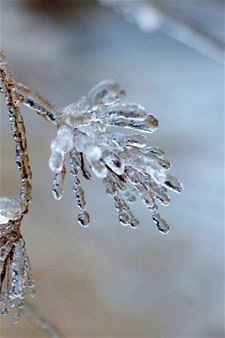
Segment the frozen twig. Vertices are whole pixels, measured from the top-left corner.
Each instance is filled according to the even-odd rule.
[[[98,0],[102,4],[111,7],[122,14],[126,19],[137,24],[140,29],[146,32],[151,32],[158,30],[171,37],[206,55],[219,63],[224,63],[224,59],[225,45],[223,41],[213,36],[210,32],[202,28],[201,25],[189,19],[169,5],[169,1],[164,1],[164,2],[156,0],[153,1],[149,0]]]
[[[6,102],[8,107],[8,111],[10,124],[13,135],[14,140],[16,144],[16,163],[21,175],[21,184],[20,195],[19,200],[21,205],[22,211],[22,216],[28,212],[28,207],[31,200],[31,181],[32,175],[30,167],[30,163],[28,154],[27,149],[27,144],[25,127],[22,115],[21,115],[19,106],[15,96],[14,87],[15,89],[15,81],[10,70],[9,69],[6,62],[6,57],[3,52],[0,52],[0,79],[2,84],[1,91],[5,94],[6,98]]]
[[[28,317],[28,319],[32,321],[39,329],[46,333],[49,337],[56,338],[61,338],[62,336],[54,326],[53,326],[40,315],[38,311],[34,306],[27,302],[25,302],[23,309],[24,314]]]
[[[169,190],[181,193],[183,188],[181,183],[173,176],[168,173],[171,167],[170,162],[164,158],[164,151],[157,147],[149,145],[145,135],[154,132],[158,127],[158,120],[147,110],[139,104],[126,102],[126,93],[120,85],[111,80],[105,80],[96,85],[86,96],[62,108],[53,105],[37,93],[25,86],[16,82],[7,65],[5,54],[0,51],[0,69],[1,91],[6,97],[6,103],[8,107],[10,124],[16,145],[16,161],[21,177],[21,187],[18,199],[0,198],[0,289],[1,313],[6,315],[12,307],[16,311],[14,321],[18,321],[22,309],[41,327],[53,337],[58,337],[57,333],[28,306],[23,302],[28,288],[30,296],[34,296],[34,285],[31,274],[29,259],[26,253],[26,247],[20,229],[23,218],[28,212],[31,199],[31,173],[24,122],[20,110],[21,105],[25,105],[49,122],[53,123],[57,128],[56,135],[51,144],[51,153],[49,161],[49,166],[54,175],[54,179],[52,187],[53,196],[57,199],[61,199],[63,194],[63,185],[66,172],[66,157],[70,159],[70,172],[74,179],[73,188],[77,205],[80,210],[78,220],[81,225],[87,227],[90,222],[90,217],[86,209],[87,205],[79,176],[80,174],[89,180],[94,175],[101,179],[107,192],[113,199],[120,223],[135,229],[140,223],[133,213],[129,204],[135,202],[136,196],[140,198],[152,214],[152,219],[159,231],[164,234],[169,231],[169,226],[159,213],[159,203],[166,206],[170,203]],[[126,134],[121,132],[124,128],[134,131]]]
[[[45,99],[38,93],[32,90],[28,87],[20,83],[16,83],[14,88],[15,94],[18,100],[25,105],[36,112],[40,115],[46,120],[55,124],[56,120],[56,113],[58,109],[58,108]]]

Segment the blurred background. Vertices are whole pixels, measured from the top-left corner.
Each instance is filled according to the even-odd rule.
[[[51,195],[52,176],[48,167],[49,147],[55,131],[53,127],[30,111],[24,110],[33,176],[33,199],[29,216],[25,219],[22,230],[26,241],[36,283],[37,295],[33,302],[41,314],[60,331],[63,337],[101,337],[224,338],[224,104],[224,2],[219,0],[135,1],[100,1],[1,0],[1,46],[7,53],[9,62],[17,80],[38,91],[55,104],[62,105],[69,104],[88,92],[99,80],[111,78],[119,82],[127,91],[129,101],[141,103],[157,116],[161,127],[149,138],[150,144],[162,147],[173,164],[172,173],[184,183],[185,190],[181,196],[171,193],[172,201],[170,206],[160,211],[172,226],[169,234],[165,237],[156,231],[148,211],[141,202],[133,207],[142,224],[136,231],[120,226],[111,198],[107,197],[100,181],[83,182],[87,197],[88,209],[92,217],[92,225],[86,230],[77,225],[77,211],[72,190],[72,179],[67,175],[64,199],[56,202]],[[1,195],[16,197],[19,185],[18,175],[14,161],[14,144],[11,137],[5,104],[2,100],[1,120]],[[46,337],[24,315],[18,325],[13,325],[10,317],[1,318],[1,337]]]

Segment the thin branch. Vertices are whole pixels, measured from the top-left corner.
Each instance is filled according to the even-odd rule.
[[[210,31],[208,31],[199,24],[189,19],[177,10],[175,10],[168,5],[169,1],[159,2],[158,0],[152,1],[144,0],[140,1],[120,0],[99,0],[100,3],[104,5],[109,6],[118,11],[128,20],[137,24],[141,30],[152,33],[151,32],[158,30],[171,37],[206,55],[215,61],[220,63],[224,63],[224,57],[225,45],[223,41],[213,36]]]
[[[49,122],[56,124],[56,114],[55,114],[58,110],[58,108],[52,104],[47,100],[43,98],[40,94],[26,86],[20,83],[16,83],[14,88],[16,96],[20,102],[27,106],[31,109],[33,110]]]
[[[32,187],[31,183],[32,175],[29,158],[27,150],[27,146],[26,133],[24,122],[17,102],[15,98],[14,92],[14,88],[15,82],[13,77],[5,62],[5,56],[2,51],[0,54],[0,79],[3,84],[2,92],[6,93],[5,94],[8,108],[9,118],[14,140],[16,144],[16,163],[21,175],[20,201],[22,208],[22,214],[19,216],[22,216],[28,213],[28,209],[31,198],[31,193]]]
[[[63,183],[66,171],[65,166],[65,156],[70,155],[71,173],[74,177],[73,189],[80,212],[78,218],[79,223],[83,226],[89,226],[90,218],[86,208],[86,203],[83,189],[78,176],[80,169],[84,176],[89,179],[90,175],[85,168],[85,159],[90,169],[97,177],[101,178],[108,194],[113,197],[120,223],[126,226],[137,227],[139,223],[127,203],[135,200],[136,193],[152,213],[152,219],[161,233],[166,234],[169,230],[169,224],[157,213],[158,207],[158,199],[164,205],[168,205],[169,199],[167,195],[168,189],[181,193],[183,188],[181,182],[166,172],[171,166],[169,162],[163,158],[164,152],[159,148],[148,145],[146,137],[139,134],[124,135],[117,132],[112,133],[107,131],[108,127],[118,127],[129,128],[146,133],[152,133],[158,126],[158,120],[142,106],[138,104],[124,102],[125,92],[120,85],[111,80],[102,81],[93,88],[87,96],[65,107],[60,116],[60,110],[36,93],[24,85],[16,83],[7,65],[4,53],[0,51],[0,78],[2,82],[0,91],[6,94],[6,102],[9,112],[9,118],[14,139],[16,143],[16,162],[21,174],[21,188],[19,201],[2,197],[0,201],[3,222],[1,224],[0,238],[4,244],[1,243],[1,261],[4,262],[10,251],[10,268],[6,277],[4,270],[2,276],[3,281],[6,285],[1,295],[3,302],[3,309],[2,314],[9,312],[11,306],[15,306],[16,312],[14,323],[18,321],[22,307],[26,314],[34,323],[51,337],[60,337],[56,330],[42,318],[38,314],[36,310],[28,303],[24,305],[24,298],[28,286],[30,296],[34,296],[34,283],[32,279],[29,259],[26,252],[25,243],[20,232],[20,227],[23,217],[28,211],[29,204],[31,200],[31,173],[27,148],[25,128],[19,105],[24,104],[48,121],[57,126],[57,132],[51,144],[51,155],[49,161],[49,167],[55,175],[52,190],[54,198],[61,199],[63,191]]]
[[[23,309],[24,314],[40,329],[46,333],[49,337],[56,338],[61,338],[62,336],[56,328],[46,321],[43,317],[39,315],[38,310],[34,306],[27,302],[25,302]]]
[[[25,86],[16,82],[6,62],[6,57],[3,51],[0,50],[0,78],[1,82],[0,91],[5,94],[11,128],[14,140],[16,144],[16,163],[21,175],[21,185],[19,198],[21,206],[21,210],[20,214],[16,216],[18,227],[21,225],[24,215],[28,213],[31,200],[31,196],[32,184],[31,185],[32,174],[30,166],[30,162],[27,150],[27,143],[25,125],[21,114],[19,105],[20,103],[24,104],[43,117],[49,122],[55,124],[55,117],[56,107],[51,104],[37,93]],[[23,311],[31,321],[43,331],[47,333],[49,337],[60,338],[61,336],[54,327],[49,324],[40,316],[35,308],[28,303],[23,303]],[[0,292],[5,276],[6,268],[8,263],[8,259],[5,259],[4,265],[0,275],[1,282],[0,285]],[[4,233],[2,233],[0,238],[6,239],[6,243],[8,246],[8,238],[6,238]],[[19,311],[15,316],[16,322],[18,320],[20,313]],[[7,307],[3,310],[8,312]],[[11,244],[16,242],[12,240]],[[26,255],[26,260],[29,260]],[[29,284],[31,281],[29,278]],[[6,306],[7,304],[7,298],[6,300]]]

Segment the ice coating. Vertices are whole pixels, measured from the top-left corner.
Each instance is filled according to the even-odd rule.
[[[17,226],[18,225],[14,224],[14,231],[7,235],[6,237],[1,239],[0,262],[0,273],[2,277],[0,285],[1,292],[0,299],[0,313],[3,315],[8,313],[10,309],[14,308],[14,323],[17,323],[19,319],[21,311],[24,306],[24,299],[26,295],[26,290],[28,290],[30,296],[33,297],[35,296],[35,288],[31,273],[31,269],[29,259],[27,255],[26,250],[25,243],[21,235],[16,230]]]
[[[21,211],[21,207],[19,202],[15,199],[11,199],[6,197],[0,197],[0,224],[4,224],[8,223],[9,220],[13,219],[18,215],[19,215]]]
[[[29,294],[33,297],[35,292],[33,279],[32,279],[30,263],[26,251],[25,243],[20,232],[20,226],[22,210],[21,206],[18,200],[5,197],[0,197],[0,277],[0,314],[7,314],[11,308],[14,308],[15,315],[14,316],[14,323],[18,322],[21,310],[24,305],[24,301],[26,290],[29,290]]]
[[[87,97],[83,97],[76,102],[64,107],[57,121],[57,133],[51,144],[51,155],[48,164],[55,175],[52,192],[55,198],[60,199],[63,193],[63,184],[65,173],[65,159],[69,154],[70,164],[70,172],[74,177],[73,189],[76,202],[80,210],[78,221],[83,226],[87,226],[90,220],[84,193],[79,177],[80,173],[87,179],[91,179],[91,172],[103,181],[107,194],[113,197],[119,220],[121,224],[135,228],[139,225],[138,219],[134,216],[128,204],[134,202],[138,196],[153,214],[152,218],[160,232],[165,233],[169,232],[169,226],[159,214],[158,209],[158,204],[166,206],[171,202],[168,193],[168,189],[180,193],[182,192],[182,184],[173,176],[167,173],[171,167],[171,163],[164,158],[164,151],[158,147],[147,144],[145,133],[151,133],[158,128],[158,120],[142,106],[138,104],[125,102],[125,92],[118,84],[111,80],[106,80],[101,82],[91,90]],[[123,134],[120,128],[129,128],[132,132]]]

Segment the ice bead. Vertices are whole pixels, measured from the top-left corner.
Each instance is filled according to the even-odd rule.
[[[81,211],[78,217],[78,220],[81,226],[85,227],[89,226],[90,222],[90,217],[87,211],[83,210],[85,211]]]

